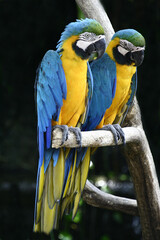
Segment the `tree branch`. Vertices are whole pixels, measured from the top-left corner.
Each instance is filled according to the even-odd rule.
[[[81,132],[82,136],[82,147],[98,147],[111,146],[115,146],[113,135],[110,131],[102,130],[95,130],[93,131],[83,131]],[[61,129],[57,128],[53,130],[52,147],[53,148],[65,147],[70,148],[74,148],[79,147],[79,146],[76,141],[76,137],[75,137],[74,133],[69,131],[68,138],[64,143],[65,144],[61,145],[62,136],[62,132]],[[130,127],[124,127],[123,130],[125,135],[126,143],[135,142],[137,142],[136,143],[141,141],[141,130],[140,128]],[[118,142],[118,145],[123,144],[123,143],[120,139]]]
[[[81,132],[82,136],[82,147],[99,147],[110,146],[114,146],[115,144],[114,140],[113,135],[110,131],[100,130],[95,130],[93,131],[83,131]],[[52,147],[53,148],[65,147],[70,148],[74,148],[79,147],[79,146],[76,141],[76,137],[75,137],[74,133],[73,133],[69,131],[68,138],[64,143],[65,144],[61,145],[62,135],[62,131],[58,128],[57,128],[53,130]],[[133,142],[137,142],[142,140],[138,139],[141,137],[141,132],[140,134],[141,129],[138,129],[134,127],[125,127],[127,128],[123,128],[126,140],[126,143]],[[123,141],[119,140],[118,145],[122,144],[122,142]]]
[[[88,204],[93,206],[96,207],[101,208],[118,211],[128,214],[134,215],[138,215],[137,201],[135,200],[130,199],[121,197],[115,196],[111,194],[105,193],[104,192],[100,190],[87,180],[85,188],[83,194],[83,198]]]

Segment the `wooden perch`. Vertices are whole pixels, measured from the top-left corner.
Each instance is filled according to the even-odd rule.
[[[87,202],[88,204],[93,206],[96,207],[101,208],[118,211],[128,214],[134,215],[138,215],[137,201],[135,200],[130,199],[121,197],[115,196],[111,194],[105,193],[104,192],[100,190],[87,180],[85,188],[83,194],[83,200]]]
[[[110,131],[100,130],[95,130],[93,131],[83,131],[81,132],[82,136],[82,147],[99,147],[110,146],[114,146],[115,144],[114,140],[113,135]],[[52,148],[66,147],[73,148],[79,147],[79,146],[76,141],[75,134],[69,131],[68,138],[62,146],[61,147],[62,133],[61,129],[57,128],[58,129],[54,129],[53,133],[52,144]],[[141,141],[141,129],[138,129],[134,127],[124,127],[123,130],[125,135],[126,141],[126,143],[133,142],[137,142]],[[122,142],[123,141],[119,140],[118,145],[122,144]]]

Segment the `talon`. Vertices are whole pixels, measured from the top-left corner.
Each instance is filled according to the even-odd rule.
[[[126,142],[125,139],[125,135],[120,125],[118,124],[112,124],[114,125],[108,124],[101,128],[101,130],[104,130],[111,131],[114,137],[115,144],[118,145],[118,142],[121,137],[123,144],[127,143]]]
[[[121,139],[122,139],[123,144],[126,144],[125,135],[123,130],[119,124],[113,124],[114,128],[116,129],[119,134]]]
[[[80,128],[76,127],[69,127],[69,130],[74,133],[74,136],[75,134],[77,144],[81,147],[82,143],[81,144],[82,137]]]
[[[53,130],[57,128],[61,129],[62,133],[62,141],[60,145],[61,147],[68,138],[68,126],[66,125],[56,125],[54,126],[53,126],[52,130],[53,128]]]

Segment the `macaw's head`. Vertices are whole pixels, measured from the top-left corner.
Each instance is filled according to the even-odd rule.
[[[121,30],[117,32],[113,35],[112,39],[107,48],[107,52],[112,59],[116,62],[123,65],[129,65],[138,66],[142,64],[144,57],[145,44],[145,40],[143,36],[138,32],[136,30],[130,29],[124,29],[126,30]]]
[[[82,20],[78,20],[67,25],[63,33],[62,34],[57,47],[59,52],[62,52],[64,49],[64,45],[67,41],[71,39],[71,46],[76,55],[80,56],[83,59],[91,59],[89,58],[95,59],[100,58],[104,53],[106,49],[106,43],[105,38],[104,31],[101,25],[95,20],[86,18],[87,19]]]

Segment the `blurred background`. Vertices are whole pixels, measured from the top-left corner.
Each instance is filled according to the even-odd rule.
[[[63,1],[51,0],[0,0],[0,116],[0,228],[0,240],[16,239],[25,240],[37,239],[88,240],[125,240],[123,239],[137,240],[141,240],[141,231],[139,218],[107,210],[97,209],[87,205],[82,200],[76,217],[73,222],[70,216],[66,216],[63,220],[59,231],[57,231],[50,236],[32,233],[35,187],[38,159],[36,135],[36,114],[34,100],[34,82],[36,69],[44,54],[49,49],[55,49],[61,33],[69,22],[74,21],[79,16],[77,7],[74,0]],[[107,12],[115,30],[116,31],[125,28],[133,28],[142,33],[146,40],[146,44],[145,59],[143,65],[138,68],[138,89],[137,96],[141,110],[143,123],[150,145],[154,158],[158,176],[160,175],[160,165],[159,161],[160,153],[160,140],[159,136],[160,130],[160,99],[159,95],[160,91],[159,71],[160,57],[160,1],[154,0],[143,0],[139,1],[131,0],[101,0],[102,3]],[[100,148],[92,158],[92,164],[89,175],[89,179],[102,190],[121,196],[134,198],[134,192],[132,183],[123,153],[123,148]]]

